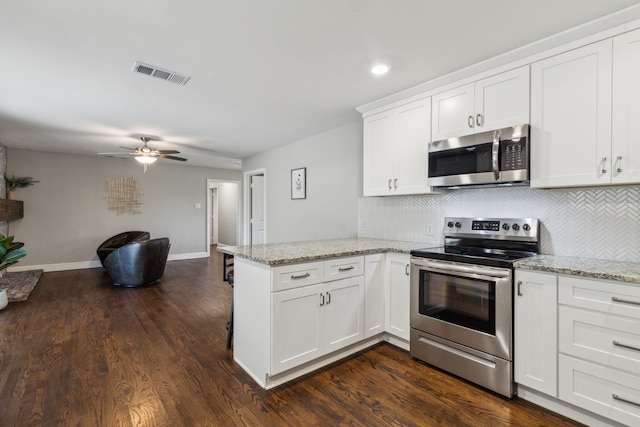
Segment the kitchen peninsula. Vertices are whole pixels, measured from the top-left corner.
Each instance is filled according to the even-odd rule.
[[[268,389],[298,377],[382,341],[387,341],[408,350],[409,321],[409,251],[425,246],[421,243],[371,239],[354,238],[246,246],[220,247],[219,251],[234,256],[234,359],[263,387]]]

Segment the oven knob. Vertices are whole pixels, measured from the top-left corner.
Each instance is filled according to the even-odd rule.
[[[522,227],[524,231],[530,231],[531,228],[529,224],[524,224]]]
[[[512,226],[512,228],[514,231],[518,231],[520,228],[520,226],[516,223],[515,222]]]
[[[455,225],[454,224],[452,221],[449,221],[447,224],[448,227],[451,228]]]
[[[459,229],[460,227],[461,229],[462,224],[460,222],[456,222],[455,225],[455,227]]]
[[[502,228],[506,231],[507,229],[508,231],[510,227],[509,224],[505,223],[502,226]]]

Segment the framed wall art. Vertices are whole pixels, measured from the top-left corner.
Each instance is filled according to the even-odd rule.
[[[306,199],[306,167],[291,170],[291,199]]]

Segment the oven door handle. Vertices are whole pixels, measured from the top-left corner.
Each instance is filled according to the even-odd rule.
[[[447,274],[458,273],[462,275],[473,276],[483,276],[491,278],[508,278],[512,272],[508,269],[503,269],[486,267],[475,265],[469,266],[458,264],[442,263],[434,261],[426,260],[419,262],[414,261],[413,264],[419,267],[423,267],[428,271],[430,271]]]

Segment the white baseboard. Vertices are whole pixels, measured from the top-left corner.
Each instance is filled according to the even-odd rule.
[[[17,265],[13,266],[8,269],[9,272],[15,272],[41,269],[45,272],[72,270],[94,268],[100,268],[102,266],[99,260],[93,260],[91,261],[86,261],[66,263],[47,264],[35,265]],[[170,255],[168,257],[168,261],[193,259],[210,257],[206,252],[198,252],[194,253],[190,253]]]

